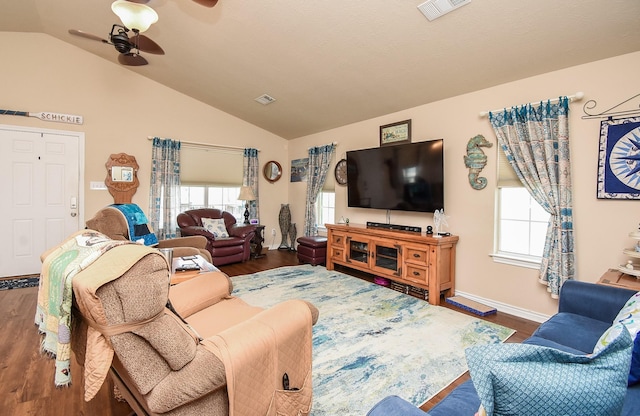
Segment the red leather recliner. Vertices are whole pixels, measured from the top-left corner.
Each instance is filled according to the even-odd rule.
[[[203,236],[207,238],[207,244],[206,249],[211,253],[212,259],[212,263],[217,266],[238,262],[243,262],[249,259],[251,254],[250,243],[255,234],[255,225],[238,225],[234,216],[228,212],[217,209],[204,208],[202,209],[189,210],[178,215],[177,222],[182,236]],[[229,237],[216,237],[203,226],[202,218],[219,219],[224,219],[225,224]]]

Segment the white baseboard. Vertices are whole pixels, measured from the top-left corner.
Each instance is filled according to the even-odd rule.
[[[455,294],[466,298],[486,305],[494,308],[499,311],[532,321],[542,323],[548,320],[550,316],[521,308],[511,305],[480,297],[469,293],[458,291],[456,290]]]

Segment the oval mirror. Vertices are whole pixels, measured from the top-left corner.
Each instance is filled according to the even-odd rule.
[[[282,167],[278,162],[274,161],[268,161],[264,166],[263,172],[265,179],[271,183],[275,182],[281,178],[282,174]]]

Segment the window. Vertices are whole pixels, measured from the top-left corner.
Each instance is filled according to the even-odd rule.
[[[525,187],[521,183],[506,159],[503,152],[499,150],[497,204],[496,209],[494,261],[538,269],[543,252],[547,229],[550,216],[533,198]]]
[[[181,204],[180,211],[183,212],[190,209],[207,208],[214,208],[229,212],[235,217],[238,222],[244,222],[244,202],[237,199],[240,192],[240,186],[192,185],[181,185]]]
[[[244,201],[238,200],[241,185],[243,181],[243,152],[235,150],[222,150],[204,146],[184,146],[181,150],[181,200],[180,213],[190,209],[207,208],[214,208],[229,212],[240,222],[244,222]]]
[[[318,198],[316,202],[316,223],[318,229],[324,229],[324,223],[335,223],[335,191],[330,191],[324,190],[319,193]]]

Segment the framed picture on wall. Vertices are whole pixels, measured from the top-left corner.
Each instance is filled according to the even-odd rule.
[[[410,143],[411,141],[411,119],[380,126],[380,146]]]
[[[309,162],[309,158],[305,158],[303,159],[296,159],[291,161],[291,182],[307,182],[307,170]]]
[[[635,200],[640,199],[640,116],[628,118],[602,121],[600,131],[597,185],[597,199],[624,199]]]

